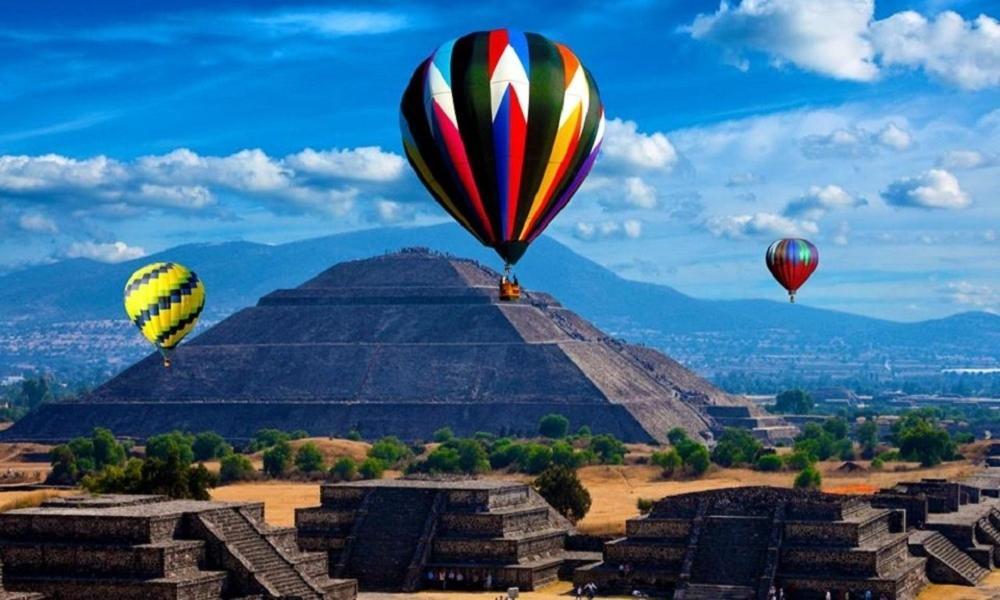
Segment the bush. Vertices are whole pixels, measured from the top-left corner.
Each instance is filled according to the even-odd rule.
[[[308,438],[309,436],[308,432],[301,430],[295,430],[289,433],[289,439],[293,441]]]
[[[533,443],[526,446],[524,455],[522,461],[524,462],[519,461],[519,466],[521,470],[530,474],[538,474],[548,469],[552,463],[552,450],[548,446]]]
[[[454,435],[452,431],[449,427],[443,427],[433,432],[433,441],[441,443],[447,442],[453,439]]]
[[[358,468],[356,461],[350,457],[342,457],[336,460],[330,471],[331,476],[337,481],[351,481],[357,476]]]
[[[442,445],[430,453],[425,461],[415,466],[418,470],[434,473],[456,473],[460,471],[459,461],[460,459],[458,451],[452,446]]]
[[[395,466],[404,459],[411,456],[411,452],[407,445],[394,436],[386,436],[375,442],[368,452],[368,457],[377,459],[382,462],[385,467]]]
[[[765,454],[758,457],[755,466],[756,470],[764,472],[773,472],[780,471],[783,466],[783,461],[777,454]]]
[[[816,461],[815,457],[810,454],[809,453],[797,450],[789,454],[784,457],[784,464],[789,468],[793,470],[801,470],[813,465]]]
[[[873,457],[876,448],[878,444],[878,435],[879,431],[877,423],[873,419],[868,418],[856,428],[855,437],[862,450],[862,457],[869,458]]]
[[[704,474],[710,468],[710,458],[709,453],[706,447],[697,443],[683,459],[685,467],[690,474],[697,476]]]
[[[291,438],[287,433],[273,428],[267,428],[259,430],[255,435],[254,438],[248,448],[250,452],[258,452],[274,446],[281,442],[288,442]]]
[[[232,452],[232,447],[227,443],[223,437],[212,431],[206,431],[195,435],[192,445],[194,460],[199,461],[206,461],[221,458]]]
[[[667,432],[667,438],[671,445],[677,447],[683,443],[691,441],[687,433],[683,428],[676,427]]]
[[[561,514],[575,523],[585,516],[591,505],[591,495],[581,483],[574,470],[559,466],[552,466],[544,471],[534,482],[533,486],[543,498]]]
[[[126,453],[124,447],[116,439],[111,431],[103,428],[94,428],[91,438],[93,450],[93,456],[94,468],[98,470],[111,465],[123,465],[126,460]]]
[[[288,441],[281,441],[266,450],[263,454],[263,469],[265,473],[273,477],[280,477],[286,474],[290,468],[292,463],[293,455],[292,449]]]
[[[231,454],[224,456],[221,460],[219,478],[222,483],[228,483],[253,479],[255,474],[254,468],[249,458],[240,454]]]
[[[362,439],[361,433],[356,429],[351,429],[347,434],[346,439],[353,441],[361,441]]]
[[[794,487],[801,489],[818,489],[821,484],[821,474],[812,466],[808,466],[798,473],[794,481]]]
[[[623,443],[613,436],[609,434],[603,434],[592,437],[589,448],[594,452],[601,464],[622,464],[627,450]]]
[[[758,453],[763,449],[763,445],[746,429],[726,428],[718,443],[711,453],[711,461],[725,467],[752,463],[756,458]]]
[[[576,432],[576,436],[579,438],[588,438],[592,436],[592,432],[590,427],[586,425],[582,425]]]
[[[489,460],[490,464],[493,469],[501,469],[516,465],[524,460],[525,452],[525,448],[523,444],[513,442],[505,437],[495,442],[489,455]]]
[[[904,416],[893,428],[894,436],[899,448],[899,454],[909,460],[915,460],[920,462],[922,466],[934,466],[945,460],[952,460],[956,452],[956,448],[947,431],[938,425],[936,421],[915,413]]]
[[[369,457],[362,462],[359,468],[359,474],[362,479],[381,479],[386,468],[385,464],[382,460],[373,457]]]
[[[571,444],[565,441],[557,441],[551,445],[552,455],[552,460],[553,464],[566,467],[571,469],[575,469],[582,465],[583,458],[582,453],[576,451]]]
[[[664,451],[654,452],[651,457],[651,462],[662,469],[663,477],[671,477],[681,469],[683,465],[683,460],[679,453],[674,449]]]
[[[481,443],[473,439],[461,439],[456,443],[456,448],[459,458],[459,469],[463,472],[469,474],[483,473],[489,471],[490,467],[487,453]]]
[[[875,457],[871,462],[870,466],[871,470],[876,471],[880,471],[884,469],[884,463],[882,459]]]
[[[541,418],[539,422],[539,434],[550,439],[560,439],[566,437],[569,426],[569,420],[561,414],[550,414]]]
[[[654,502],[652,499],[642,498],[638,498],[637,503],[637,508],[641,514],[649,514],[653,508]]]
[[[179,462],[185,464],[191,464],[194,460],[193,442],[195,437],[179,431],[174,431],[169,433],[152,436],[146,441],[145,454],[147,459],[158,459],[164,461],[169,460],[175,456]]]
[[[325,470],[326,468],[324,456],[318,447],[314,442],[307,442],[298,448],[295,454],[295,464],[297,469],[304,473],[311,473]]]
[[[822,426],[824,430],[832,436],[836,440],[847,439],[849,428],[847,421],[839,417],[833,417],[825,421]]]
[[[969,444],[975,442],[975,435],[970,432],[958,432],[953,437],[954,442],[958,444]]]

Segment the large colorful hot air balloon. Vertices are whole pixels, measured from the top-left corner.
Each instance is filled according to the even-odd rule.
[[[795,238],[776,240],[768,248],[765,257],[767,266],[774,278],[788,291],[790,302],[794,303],[797,290],[805,283],[818,266],[819,258],[817,247],[807,240]]]
[[[459,223],[485,245],[492,247],[505,260],[505,280],[510,268],[570,200],[594,164],[604,132],[604,111],[595,81],[569,48],[537,34],[505,29],[474,33],[445,43],[416,68],[401,101],[401,129],[405,151],[412,167],[437,202]]]
[[[126,313],[143,335],[162,353],[165,367],[170,367],[169,352],[194,328],[204,306],[205,300],[204,286],[195,273],[180,264],[168,262],[158,262],[144,266],[133,273],[124,288],[124,302]]]

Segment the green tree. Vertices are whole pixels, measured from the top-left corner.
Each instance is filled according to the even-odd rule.
[[[257,431],[249,447],[249,452],[258,452],[274,446],[281,442],[287,442],[291,440],[290,436],[286,432],[271,428],[266,428]]]
[[[686,430],[676,426],[667,433],[667,437],[670,444],[676,447],[687,441],[691,441],[689,436]]]
[[[824,422],[822,426],[824,430],[832,436],[834,440],[846,439],[848,437],[849,427],[847,422],[845,419],[838,417],[832,417]]]
[[[450,427],[445,427],[437,429],[433,434],[433,441],[441,443],[448,442],[454,438],[454,434]]]
[[[77,463],[77,458],[70,446],[65,444],[54,447],[50,452],[50,463],[52,468],[46,479],[46,483],[57,485],[73,485],[77,483],[80,473]]]
[[[175,454],[181,463],[188,465],[194,461],[193,441],[194,437],[179,431],[152,436],[147,440],[145,452],[147,458],[166,460]]]
[[[94,458],[94,447],[92,438],[77,437],[73,439],[69,442],[68,446],[76,458],[76,462],[80,476],[90,473],[96,470]]]
[[[789,469],[796,470],[801,470],[813,465],[816,461],[816,458],[808,452],[797,450],[785,456],[783,462]]]
[[[527,445],[522,461],[519,461],[520,470],[532,474],[538,474],[548,469],[552,463],[552,450],[548,446],[533,443]]]
[[[323,455],[318,446],[313,442],[306,442],[299,447],[295,454],[295,464],[297,469],[304,473],[310,473],[326,470],[325,460]]]
[[[381,479],[384,473],[386,466],[381,460],[377,458],[369,457],[362,462],[359,468],[359,474],[362,479]]]
[[[777,454],[763,454],[757,458],[755,465],[756,470],[764,472],[773,472],[780,471],[783,466],[783,461]]]
[[[928,418],[918,417],[905,418],[896,424],[900,426],[894,430],[894,436],[900,449],[900,453],[906,460],[917,460],[924,466],[934,466],[945,460],[949,460],[954,457],[956,448],[947,431]]]
[[[20,393],[18,400],[20,404],[29,409],[33,408],[44,402],[52,401],[53,397],[48,380],[43,375],[36,378],[26,378],[21,382]]]
[[[612,435],[608,434],[600,434],[602,435],[593,436],[590,444],[590,448],[596,455],[601,464],[623,464],[625,455],[627,450],[624,444]]]
[[[578,468],[582,463],[582,454],[576,451],[571,444],[562,440],[554,442],[551,446],[552,454],[552,460],[553,464],[573,469]]]
[[[579,480],[575,471],[561,466],[552,466],[540,474],[532,484],[536,491],[552,506],[561,514],[573,522],[577,522],[584,517],[591,507],[591,497],[589,493]]]
[[[796,477],[794,481],[794,487],[801,489],[819,489],[821,482],[821,476],[819,472],[815,467],[810,465],[801,471]]]
[[[700,444],[696,444],[684,458],[684,463],[685,467],[692,475],[699,476],[705,473],[710,468],[710,456],[706,447]]]
[[[223,457],[232,452],[232,448],[222,436],[212,431],[205,431],[195,435],[192,445],[194,460],[199,461],[207,461]]]
[[[539,422],[539,434],[546,438],[555,439],[560,439],[566,437],[569,427],[569,420],[564,416],[560,414],[548,414],[541,418]]]
[[[219,475],[221,483],[229,483],[239,481],[249,480],[254,477],[255,471],[252,463],[248,457],[240,454],[230,453],[222,458],[220,462],[220,471]]]
[[[387,436],[376,441],[368,451],[368,456],[380,460],[385,466],[393,466],[399,464],[404,458],[408,458],[412,455],[409,447],[394,436]]]
[[[291,446],[288,441],[281,441],[266,450],[263,454],[263,469],[265,473],[273,477],[280,477],[287,473],[291,466],[293,457],[293,452]]]
[[[762,444],[748,431],[744,429],[726,428],[712,452],[711,461],[725,467],[752,463],[763,448]]]
[[[662,469],[663,476],[668,478],[673,476],[683,467],[683,459],[675,448],[666,451],[654,452],[651,457],[651,462]]]
[[[483,473],[489,471],[490,465],[487,454],[481,443],[473,439],[462,439],[457,441],[456,448],[459,459],[459,469],[465,473],[472,474]]]
[[[814,402],[811,396],[803,390],[799,389],[785,390],[776,396],[775,410],[780,413],[805,414],[809,413],[814,406]]]
[[[460,457],[458,452],[454,446],[442,445],[431,452],[423,463],[416,465],[416,469],[432,473],[456,473],[460,471]]]
[[[357,463],[353,458],[344,456],[338,459],[334,464],[330,471],[331,474],[336,481],[351,481],[356,477],[358,469]]]
[[[356,429],[351,429],[347,434],[347,439],[353,441],[361,441],[362,439],[361,432]]]
[[[289,437],[292,441],[304,439],[308,438],[309,434],[304,430],[298,429],[300,430],[295,430],[289,433]]]
[[[91,438],[93,449],[93,455],[94,467],[97,471],[107,466],[119,466],[124,464],[126,459],[126,455],[124,447],[119,443],[111,431],[103,428],[95,428],[92,434]]]
[[[872,458],[878,445],[878,439],[879,429],[877,423],[872,419],[867,419],[858,426],[855,434],[855,438],[862,450],[862,456],[865,458]]]

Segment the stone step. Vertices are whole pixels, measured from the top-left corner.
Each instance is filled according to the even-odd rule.
[[[226,572],[194,571],[165,578],[141,580],[119,579],[105,579],[89,577],[50,576],[16,577],[9,578],[9,585],[19,591],[39,593],[51,598],[71,598],[75,600],[107,600],[111,598],[118,600],[202,600],[221,597],[223,586],[226,579]]]
[[[966,585],[974,586],[988,574],[988,570],[983,568],[964,552],[956,546],[943,535],[937,532],[927,531],[913,533],[910,538],[910,543],[922,547],[928,556],[939,561],[947,570],[951,572],[951,576]]]
[[[685,600],[751,600],[755,595],[753,588],[742,586],[710,585],[701,584],[690,584],[686,590],[684,596]]]

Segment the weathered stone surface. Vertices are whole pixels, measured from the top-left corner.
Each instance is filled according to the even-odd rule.
[[[497,274],[472,262],[422,251],[406,251],[376,258],[339,264],[295,289],[278,290],[262,298],[257,305],[238,312],[177,349],[170,369],[164,369],[158,356],[149,356],[77,402],[45,405],[0,435],[11,440],[61,440],[87,433],[95,426],[107,427],[121,435],[144,437],[167,430],[215,430],[229,439],[247,439],[259,428],[303,429],[315,435],[343,435],[355,427],[368,437],[392,434],[408,439],[428,439],[437,428],[448,424],[459,436],[481,431],[533,434],[541,417],[552,412],[571,415],[574,427],[587,424],[596,433],[610,433],[628,441],[662,440],[669,429],[679,426],[706,438],[727,422],[755,429],[761,437],[788,436],[787,425],[759,414],[745,399],[722,392],[661,353],[613,340],[542,292],[528,292],[520,303],[499,302],[496,290]]]

